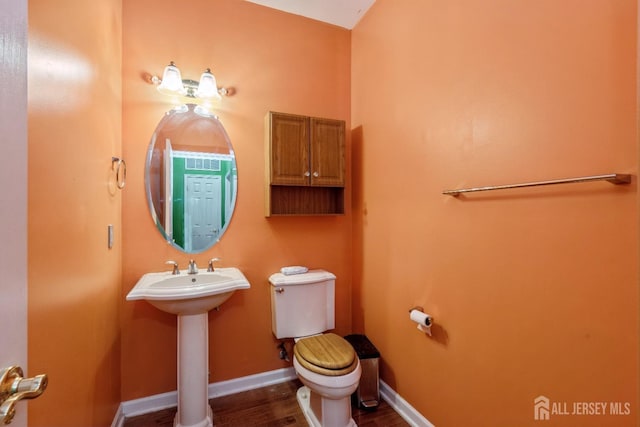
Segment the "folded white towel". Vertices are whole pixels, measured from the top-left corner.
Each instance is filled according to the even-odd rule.
[[[280,271],[281,271],[281,273],[285,275],[289,275],[302,274],[308,272],[309,268],[302,266],[288,266],[286,267],[282,267]]]

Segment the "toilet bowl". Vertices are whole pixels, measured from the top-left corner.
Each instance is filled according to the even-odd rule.
[[[294,347],[294,357],[293,364],[297,375],[304,386],[297,391],[297,399],[309,424],[314,427],[330,426],[335,427],[347,427],[356,426],[351,415],[351,395],[358,387],[361,374],[360,362],[351,345],[344,339],[334,334],[330,333],[299,340]]]
[[[314,427],[351,427],[356,425],[351,416],[351,395],[358,387],[361,374],[361,369],[359,359],[350,343],[338,335],[331,333],[323,333],[335,329],[335,274],[322,270],[312,270],[301,274],[291,274],[275,273],[268,278],[271,285],[272,331],[277,339],[295,339],[293,365],[298,377],[304,385],[297,392],[297,399],[308,423]]]

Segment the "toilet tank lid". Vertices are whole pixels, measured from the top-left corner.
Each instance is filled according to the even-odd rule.
[[[269,278],[270,283],[274,286],[283,286],[307,284],[322,282],[328,280],[334,280],[337,278],[334,274],[324,270],[311,270],[306,273],[290,275],[286,275],[279,273],[272,274]]]

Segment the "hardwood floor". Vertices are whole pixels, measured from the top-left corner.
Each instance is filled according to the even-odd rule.
[[[217,398],[209,400],[213,411],[213,422],[216,427],[259,427],[306,426],[306,420],[298,405],[296,398],[296,391],[301,385],[298,379],[249,391]],[[385,401],[381,401],[377,409],[373,410],[361,410],[354,407],[352,411],[353,418],[359,427],[399,427],[408,425]],[[172,408],[149,414],[127,418],[124,423],[124,427],[172,427],[176,409]]]

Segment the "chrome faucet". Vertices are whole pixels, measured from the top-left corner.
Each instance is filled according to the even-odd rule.
[[[188,269],[188,274],[196,274],[198,273],[198,269],[196,264],[194,260],[192,258],[189,262]]]
[[[178,268],[178,263],[170,260],[171,261],[166,261],[166,264],[169,264],[173,266],[172,274],[175,275],[181,274]]]
[[[208,265],[207,272],[214,272],[214,267],[213,263],[217,261],[220,261],[221,259],[216,257],[209,260]]]

